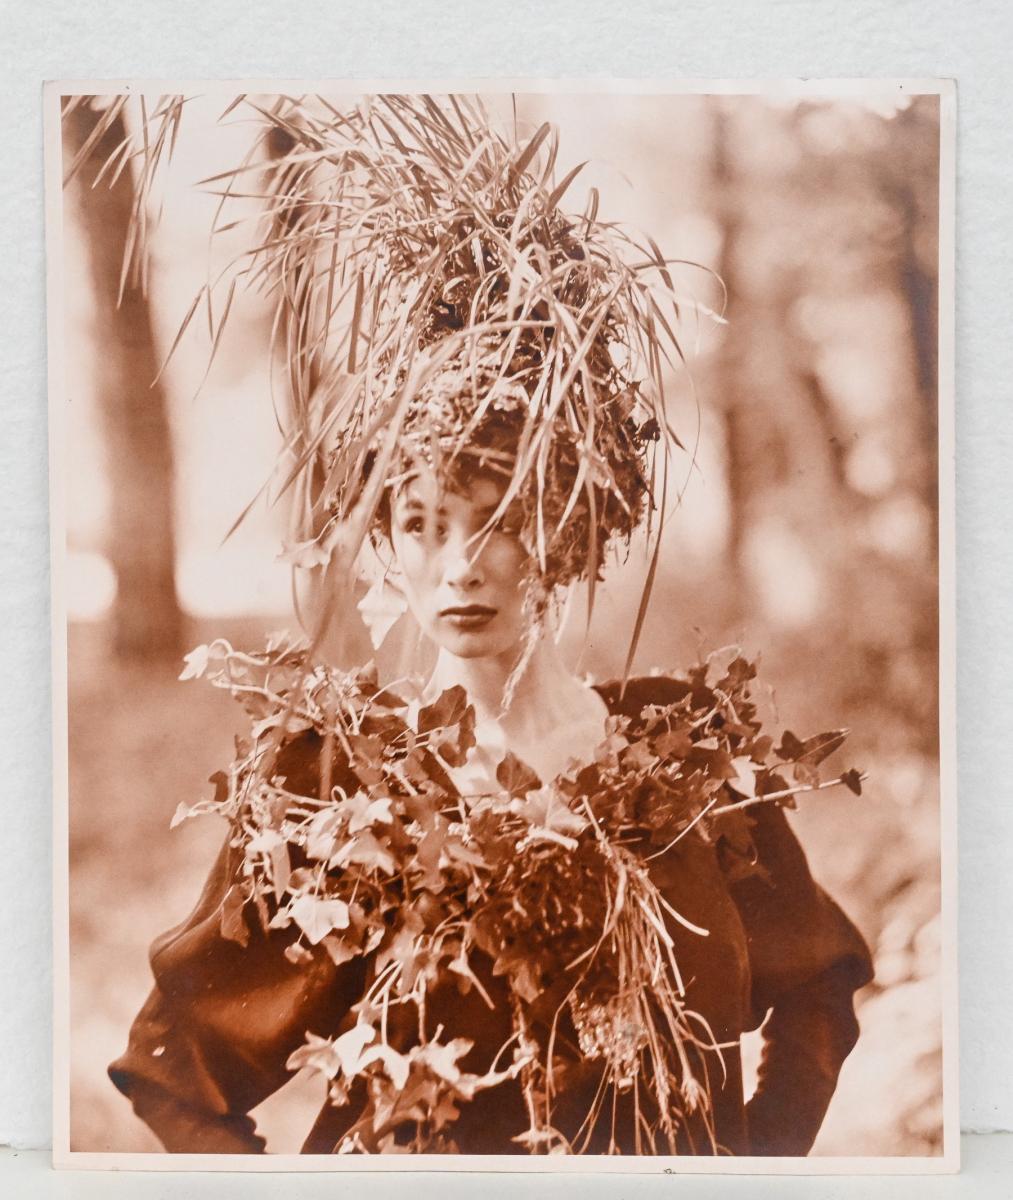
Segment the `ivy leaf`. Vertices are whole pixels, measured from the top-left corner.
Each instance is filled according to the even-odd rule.
[[[307,829],[306,853],[309,858],[318,861],[327,861],[336,850],[336,831],[341,821],[341,815],[336,806],[320,810],[312,819]]]
[[[184,669],[177,678],[182,681],[203,677],[212,666],[216,667],[225,661],[232,652],[231,646],[222,639],[217,639],[208,645],[201,645],[196,647],[184,657]]]
[[[255,741],[260,739],[266,732],[279,726],[284,722],[286,734],[290,735],[313,728],[312,722],[307,719],[291,714],[286,715],[285,710],[277,710],[271,712],[251,726],[250,734]]]
[[[464,865],[482,869],[488,866],[484,857],[476,850],[465,844],[459,837],[448,837],[444,843],[443,852],[446,859],[450,864],[458,866]]]
[[[361,1056],[360,1065],[364,1067],[375,1061],[380,1061],[395,1088],[399,1091],[405,1087],[410,1073],[410,1063],[408,1058],[397,1051],[387,1043],[382,1042],[374,1046],[369,1047]]]
[[[499,764],[496,770],[496,778],[499,783],[512,797],[521,798],[531,791],[541,787],[542,781],[533,770],[509,750],[505,757]]]
[[[456,797],[458,794],[453,781],[445,768],[437,757],[426,747],[420,745],[407,756],[403,764],[406,773],[415,785],[426,791],[433,784],[446,797]]]
[[[287,1070],[294,1071],[305,1069],[319,1072],[329,1080],[335,1079],[341,1068],[341,1060],[332,1041],[307,1032],[305,1043],[290,1054],[286,1064]]]
[[[291,864],[287,841],[281,840],[272,849],[270,855],[273,888],[276,899],[280,902],[289,885],[291,873]]]
[[[772,738],[766,735],[755,738],[751,746],[749,754],[753,761],[760,764],[765,763],[767,758],[770,753],[773,746]]]
[[[804,752],[804,744],[790,730],[786,730],[782,735],[781,741],[775,752],[782,761],[788,762],[797,760]]]
[[[718,832],[717,845],[720,864],[729,882],[733,883],[756,874],[758,870],[758,858],[753,838],[751,819],[746,811],[733,811],[724,814],[714,823]]]
[[[549,1147],[548,1154],[569,1153],[570,1143],[562,1133],[551,1126],[537,1129],[529,1129],[512,1137],[511,1141],[528,1148],[537,1147]]]
[[[671,730],[665,730],[652,740],[656,753],[663,759],[671,759],[680,760],[685,759],[692,749],[693,745],[688,730],[676,728]]]
[[[676,704],[659,705],[655,704],[648,704],[643,707],[640,714],[641,720],[647,724],[659,724],[674,716],[677,708]]]
[[[740,689],[757,676],[756,667],[742,656],[738,655],[732,661],[727,668],[725,676],[717,685],[719,690],[726,692]]]
[[[360,727],[363,733],[371,737],[379,738],[384,746],[388,746],[397,738],[407,738],[411,731],[407,723],[395,712],[375,713],[368,711],[361,718]],[[378,698],[374,698],[373,703],[378,703]]]
[[[469,707],[466,711],[456,729],[449,737],[444,730],[444,736],[435,739],[435,749],[446,764],[452,767],[460,767],[465,764],[469,750],[476,744],[474,710]]]
[[[170,821],[170,829],[174,829],[185,820],[192,815],[192,807],[182,800],[178,805]]]
[[[346,929],[349,925],[349,911],[347,903],[339,899],[324,899],[308,893],[304,893],[293,901],[289,907],[289,915],[303,931],[311,944],[318,944],[335,929]]]
[[[269,827],[265,827],[257,830],[246,842],[246,853],[248,860],[256,856],[265,856],[269,858],[278,847],[286,843],[281,830]]]
[[[819,773],[807,760],[796,762],[792,768],[792,773],[797,783],[805,787],[809,787],[814,788],[819,786],[820,780]]]
[[[447,963],[448,969],[459,976],[458,983],[459,990],[462,995],[466,995],[474,985],[481,994],[487,1005],[491,1008],[495,1006],[486,989],[474,971],[469,961],[465,947],[462,942],[458,955]]]
[[[392,961],[400,964],[402,991],[409,991],[413,986],[419,967],[419,948],[411,931],[403,927],[397,929],[390,941],[377,957],[375,967],[378,974]]]
[[[372,800],[364,793],[360,792],[341,802],[339,810],[348,817],[348,832],[354,834],[376,823],[391,824],[393,819],[390,809],[391,797],[383,797]]]
[[[860,796],[862,793],[862,777],[860,772],[853,768],[841,775],[840,781],[856,795]]]
[[[578,790],[586,796],[594,796],[601,788],[602,773],[599,765],[592,763],[582,768],[576,776],[575,783]]]
[[[342,867],[350,863],[360,864],[370,870],[379,870],[388,875],[395,875],[396,869],[394,860],[389,850],[368,830],[364,830],[343,843],[332,857],[329,864],[333,867]]]
[[[249,942],[250,934],[244,918],[244,913],[246,898],[241,889],[236,885],[232,885],[226,893],[222,903],[220,926],[223,938],[236,942],[245,948]]]
[[[218,804],[222,804],[229,798],[230,792],[230,783],[228,774],[223,771],[215,771],[207,781],[215,785],[215,793],[213,799],[213,803]]]
[[[376,1037],[376,1029],[370,1024],[360,1022],[334,1041],[333,1046],[343,1074],[351,1079],[361,1070],[363,1048]]]
[[[621,753],[621,761],[624,769],[640,772],[646,772],[656,765],[658,761],[657,755],[653,752],[645,739],[638,739]]]
[[[270,914],[266,900],[262,892],[259,889],[254,891],[253,902],[261,930],[265,932],[269,929],[270,921]]]
[[[408,819],[418,823],[424,830],[428,830],[437,819],[438,805],[438,798],[431,795],[426,789],[419,793],[403,797],[400,802]],[[413,781],[417,786],[420,781],[416,776]]]
[[[529,823],[533,828],[532,832],[539,830],[561,835],[568,841],[572,840],[572,836],[581,833],[589,825],[586,818],[570,809],[553,787],[541,787],[536,792],[530,793],[524,798],[514,801],[511,805],[511,810]]]
[[[373,695],[378,692],[378,672],[375,660],[369,660],[357,669],[354,676],[355,687],[362,696]]]
[[[445,1091],[440,1093],[430,1112],[428,1120],[433,1129],[438,1131],[453,1123],[460,1116],[460,1111],[454,1102],[454,1097]],[[457,1086],[459,1091],[464,1078],[464,1076]]]
[[[736,772],[732,765],[731,755],[726,750],[714,745],[701,743],[694,744],[690,752],[686,757],[687,761],[706,770],[709,775],[715,779],[727,780],[735,778]],[[707,739],[708,742],[716,742],[716,739]]]
[[[209,659],[209,645],[199,645],[184,656],[184,668],[177,678],[181,681],[202,677],[206,670]]]
[[[732,766],[736,774],[728,782],[730,787],[745,798],[752,798],[756,793],[756,778],[755,769],[750,759],[746,757],[737,757],[732,759]]]
[[[357,947],[335,934],[331,933],[324,937],[321,944],[336,967],[340,966],[354,958],[360,953]]]
[[[469,1100],[479,1091],[484,1090],[516,1077],[526,1060],[520,1059],[507,1068],[501,1071],[491,1070],[483,1075],[463,1074],[456,1086],[456,1091]],[[561,1061],[557,1056],[556,1063]]]
[[[381,738],[377,736],[366,736],[361,734],[347,733],[346,738],[353,752],[351,765],[356,768],[362,765],[373,767],[382,767],[384,745]]]
[[[790,786],[788,780],[780,774],[769,769],[760,772],[757,777],[756,791],[758,795],[766,795],[787,790]]]
[[[841,746],[848,736],[849,730],[842,729],[825,733],[806,739],[802,746],[802,756],[809,765],[815,767]]]
[[[413,1067],[407,1085],[391,1099],[389,1095],[375,1098],[376,1111],[372,1124],[374,1129],[384,1125],[395,1125],[405,1121],[426,1122],[430,1120],[434,1107],[438,1105],[441,1092],[446,1091],[421,1063],[419,1069],[414,1069],[415,1055],[414,1051],[410,1057]]]
[[[470,1051],[475,1043],[469,1038],[456,1038],[448,1043],[431,1042],[414,1049],[411,1054],[412,1061],[423,1064],[439,1077],[455,1085],[461,1078],[461,1071],[456,1061]]]
[[[308,964],[313,961],[313,955],[306,947],[297,942],[293,942],[285,948],[284,956],[291,964],[299,966]]]
[[[441,693],[435,702],[422,708],[419,713],[417,729],[419,733],[427,733],[439,729],[451,728],[460,723],[469,707],[465,690],[461,685],[455,685]]]
[[[281,553],[277,555],[277,561],[308,569],[325,565],[331,561],[331,551],[322,543],[316,539],[306,541],[285,544]]]
[[[439,868],[447,835],[446,823],[437,819],[432,824],[418,844],[415,860],[422,873],[421,886],[436,891],[442,890],[443,880]]]
[[[617,758],[618,754],[630,744],[628,739],[622,731],[623,726],[609,718],[606,722],[606,736],[599,744],[595,752],[595,760],[604,764],[610,764]]]
[[[407,612],[407,603],[402,593],[389,584],[382,576],[378,576],[374,582],[356,606],[368,628],[371,642],[374,650],[379,649],[393,626]]]
[[[515,962],[509,973],[512,988],[524,1001],[530,1004],[535,1002],[542,993],[542,989],[540,975],[535,965],[525,958]]]

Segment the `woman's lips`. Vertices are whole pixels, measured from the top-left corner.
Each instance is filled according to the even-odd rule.
[[[497,614],[497,609],[479,605],[449,607],[440,612],[440,617],[456,628],[462,630],[475,630],[485,627]]]

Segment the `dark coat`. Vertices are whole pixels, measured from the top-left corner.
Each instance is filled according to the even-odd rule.
[[[762,870],[740,877],[728,871],[720,846],[690,835],[649,865],[652,878],[674,909],[709,932],[704,938],[668,919],[690,1009],[705,1016],[718,1042],[732,1042],[710,1074],[715,1139],[724,1154],[805,1155],[813,1144],[835,1088],[840,1067],[859,1035],[852,994],[872,979],[871,955],[854,925],[813,880],[804,854],[780,807],[765,803],[752,808],[754,849]],[[360,957],[337,967],[321,949],[308,964],[294,965],[283,956],[293,930],[263,931],[251,919],[246,947],[221,935],[221,904],[240,864],[240,853],[225,842],[192,915],[154,941],[150,958],[156,984],[132,1027],[127,1051],[109,1067],[110,1077],[169,1151],[195,1153],[263,1152],[264,1143],[248,1113],[291,1078],[285,1061],[308,1032],[333,1037],[356,1020],[349,1010],[368,985],[369,963]],[[518,1084],[500,1084],[463,1105],[452,1134],[462,1153],[524,1153],[510,1138],[529,1124]],[[442,1019],[450,1035],[472,1038],[476,1045],[460,1066],[482,1072],[509,1030],[509,1017],[447,983],[426,1004],[434,1025]],[[600,1078],[600,1065],[575,1068],[558,1100],[553,1123],[569,1137],[576,1132]],[[678,697],[679,683],[661,676],[631,680],[621,701],[615,684],[598,689],[613,713],[638,714],[645,704],[665,704]],[[358,1114],[354,1087],[349,1106],[325,1105],[304,1146],[304,1153],[330,1153]],[[316,794],[317,751],[304,739],[289,744],[277,768],[291,791]],[[757,1093],[744,1104],[738,1036],[762,1024],[765,1043]],[[685,1153],[712,1153],[700,1120],[686,1121],[679,1149]],[[632,1154],[632,1112],[621,1111],[616,1115],[619,1147]],[[608,1129],[596,1131],[588,1150],[601,1153],[607,1149]],[[498,982],[486,973],[483,980],[495,996]],[[573,1028],[562,1023],[559,1036],[574,1038]]]

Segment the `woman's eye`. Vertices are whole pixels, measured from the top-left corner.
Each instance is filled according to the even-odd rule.
[[[509,537],[514,538],[518,537],[522,528],[522,523],[515,514],[508,513],[498,520],[495,524],[493,528],[496,533]]]
[[[403,522],[403,529],[405,533],[412,535],[418,535],[422,533],[424,529],[424,522],[422,518],[418,516],[414,516],[407,519]]]

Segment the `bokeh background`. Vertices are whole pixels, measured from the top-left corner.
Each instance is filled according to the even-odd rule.
[[[941,1152],[941,1074],[937,636],[937,363],[938,102],[935,96],[883,96],[816,101],[774,96],[519,95],[516,118],[533,129],[546,118],[561,128],[558,175],[589,159],[567,199],[579,211],[587,186],[599,187],[602,215],[649,231],[665,252],[712,268],[727,288],[726,325],[688,309],[684,327],[691,372],[672,377],[672,420],[696,454],[673,466],[682,501],[670,524],[637,660],[637,668],[674,671],[731,642],[759,661],[764,715],[801,736],[846,725],[853,732],[834,762],[870,773],[861,798],[837,789],[803,798],[792,818],[817,877],[857,922],[876,953],[876,980],[859,995],[862,1038],[846,1065],[815,1154],[909,1155]],[[243,716],[230,699],[200,682],[177,682],[182,653],[217,636],[255,646],[269,630],[295,627],[290,569],[280,558],[287,530],[285,503],[263,498],[228,540],[231,523],[270,475],[278,448],[268,351],[272,302],[239,291],[210,374],[207,323],[193,321],[156,385],[150,386],[199,287],[252,240],[248,222],[209,238],[219,198],[196,183],[235,165],[251,146],[256,127],[219,95],[187,99],[175,152],[156,180],[145,213],[151,221],[147,291],[130,286],[116,305],[133,193],[129,174],[90,187],[101,160],[136,123],[136,107],[106,131],[66,193],[64,239],[69,652],[72,1148],[139,1152],[160,1148],[105,1077],[150,986],[147,945],[191,909],[225,829],[209,817],[168,829],[176,805],[208,794],[207,777],[229,759]],[[563,641],[578,666],[600,680],[620,672],[647,564],[642,545],[609,570],[586,645],[578,616]],[[297,1151],[322,1096],[299,1077],[255,1113],[272,1150]],[[71,155],[85,146],[108,100],[78,106],[66,123],[65,148]],[[687,267],[679,277],[701,306],[720,309],[723,291],[706,271]],[[254,199],[234,202],[230,220],[256,215]],[[491,111],[512,121],[509,98],[488,96]],[[412,639],[402,627],[384,651],[391,656]],[[356,653],[371,654],[363,630],[354,629]]]

